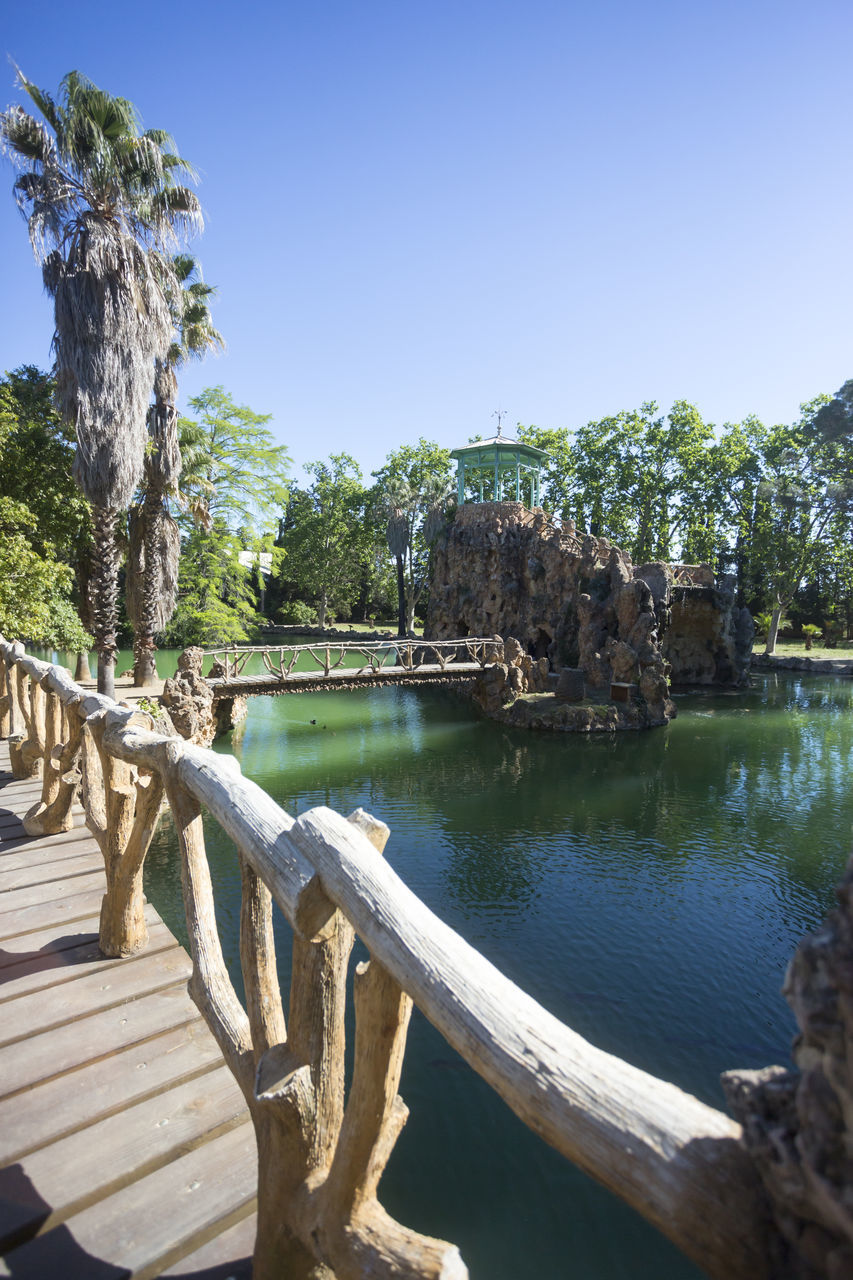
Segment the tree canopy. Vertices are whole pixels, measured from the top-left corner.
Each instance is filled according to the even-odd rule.
[[[282,572],[298,597],[315,607],[319,625],[324,626],[327,610],[349,612],[360,590],[366,567],[369,563],[374,541],[371,528],[365,519],[367,494],[358,465],[350,455],[344,453],[331,456],[327,462],[319,461],[307,465],[304,470],[315,479],[307,489],[292,488],[279,542],[284,554]]]
[[[206,389],[188,402],[197,427],[198,456],[194,464],[197,486],[206,492],[205,507],[210,520],[220,519],[233,533],[242,528],[256,534],[274,530],[278,514],[287,501],[290,460],[287,449],[276,443],[267,425],[272,415],[256,413],[246,405],[238,405],[221,386]]]
[[[30,639],[34,643],[62,648],[86,648],[91,642],[73,603],[75,580],[84,581],[91,539],[90,508],[71,477],[73,446],[71,434],[53,405],[54,379],[32,366],[25,366],[0,378],[0,609],[0,630],[9,637]]]

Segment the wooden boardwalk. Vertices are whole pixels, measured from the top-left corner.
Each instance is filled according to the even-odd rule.
[[[186,989],[190,959],[148,903],[149,946],[139,956],[123,960],[103,960],[97,948],[98,913],[105,882],[101,854],[78,813],[74,830],[52,837],[27,837],[20,820],[41,793],[39,780],[13,781],[6,743],[0,743],[0,1250],[1,1276],[98,1280],[168,1276],[210,1280],[249,1276],[255,1227],[256,1157],[254,1133],[243,1098]]]

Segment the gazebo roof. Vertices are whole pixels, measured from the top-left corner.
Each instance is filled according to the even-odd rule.
[[[466,459],[479,452],[499,453],[518,454],[538,460],[543,459],[549,456],[547,452],[530,445],[513,440],[508,437],[499,434],[488,439],[476,441],[452,450],[450,456],[454,459]]]

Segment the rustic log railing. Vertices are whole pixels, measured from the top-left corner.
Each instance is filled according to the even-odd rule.
[[[27,831],[43,833],[67,829],[80,784],[87,820],[103,851],[108,882],[101,915],[101,948],[107,956],[130,955],[146,944],[141,869],[165,792],[180,846],[184,902],[194,967],[189,986],[246,1098],[255,1126],[259,1152],[258,1227],[253,1271],[257,1280],[279,1277],[416,1277],[451,1280],[468,1272],[454,1245],[417,1234],[390,1218],[376,1198],[379,1180],[408,1113],[397,1093],[410,1011],[415,1003],[442,1035],[537,1134],[643,1214],[714,1278],[758,1280],[772,1276],[768,1208],[739,1124],[683,1091],[593,1047],[546,1011],[433,914],[381,858],[388,828],[359,809],[347,819],[322,806],[293,819],[241,773],[236,760],[157,733],[151,717],[83,689],[62,669],[35,659],[0,636],[0,729],[8,733],[15,776],[42,776],[42,797],[25,817]],[[201,817],[203,808],[235,840],[242,870],[240,950],[246,1004],[239,1001],[223,960]],[[356,932],[371,956],[354,971],[355,1065],[349,1092],[344,1085],[344,1024],[348,963]],[[293,928],[293,965],[287,1018],[277,974],[272,924],[273,900]]]
[[[265,669],[270,674],[285,680],[293,674],[300,660],[307,658],[323,676],[343,667],[348,659],[362,657],[363,663],[345,667],[350,674],[377,673],[400,666],[414,673],[428,666],[437,666],[444,670],[461,665],[482,667],[495,660],[502,643],[494,638],[466,637],[458,640],[428,641],[417,639],[398,639],[376,642],[345,642],[297,645],[274,645],[223,647],[203,650],[205,658],[212,658],[222,679],[233,679],[242,674],[252,656],[260,655]]]

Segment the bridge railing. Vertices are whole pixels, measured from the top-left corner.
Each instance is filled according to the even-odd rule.
[[[283,680],[288,679],[302,662],[302,671],[306,660],[325,676],[345,666],[352,674],[379,673],[384,669],[401,667],[415,673],[429,666],[438,666],[442,670],[463,664],[482,667],[499,659],[502,649],[502,641],[493,637],[466,637],[458,640],[426,641],[419,639],[398,639],[375,642],[347,642],[294,645],[229,646],[202,650],[206,658],[213,658],[215,672],[220,678],[232,679],[242,674],[251,659],[260,654],[265,671]],[[352,663],[352,658],[363,658],[361,665]]]
[[[109,956],[132,954],[146,944],[141,869],[165,795],[180,846],[184,903],[194,966],[189,988],[243,1092],[254,1122],[259,1151],[258,1224],[254,1269],[256,1280],[314,1276],[455,1279],[468,1273],[454,1245],[420,1235],[389,1218],[377,1198],[379,1180],[408,1113],[398,1091],[407,1027],[413,1003],[526,1124],[565,1156],[626,1200],[715,1278],[770,1280],[767,1206],[739,1124],[690,1095],[592,1046],[545,1010],[429,910],[382,859],[389,828],[359,809],[347,819],[321,806],[294,819],[240,772],[238,761],[159,733],[151,716],[80,688],[64,669],[39,661],[0,637],[0,731],[8,733],[14,776],[42,776],[42,796],[25,817],[32,834],[64,830],[72,824],[71,806],[81,787],[86,819],[104,854],[107,888],[101,914],[101,949]],[[239,952],[246,998],[239,1000],[223,958],[202,823],[202,809],[236,842],[243,877]],[[354,971],[355,1049],[352,1083],[344,1089],[344,1027],[350,953],[357,933],[371,957]],[[293,929],[293,977],[286,997],[279,987],[272,924],[274,903]]]

